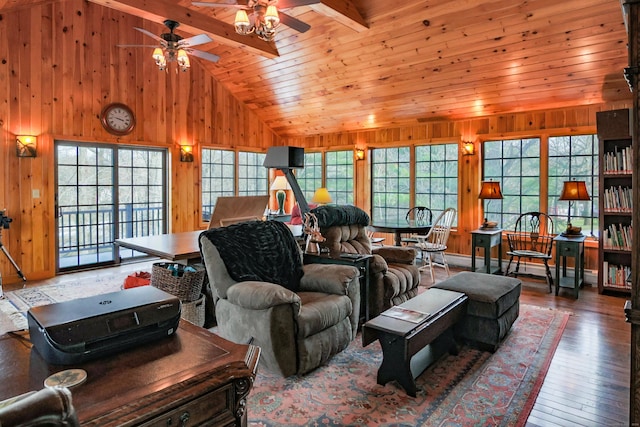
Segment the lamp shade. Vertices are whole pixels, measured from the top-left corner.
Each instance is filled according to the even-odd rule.
[[[278,175],[274,180],[271,185],[270,189],[271,191],[284,190],[291,190],[291,188],[285,176],[282,175]]]
[[[481,189],[478,198],[483,200],[488,199],[502,199],[503,197],[501,192],[500,183],[496,181],[483,181],[481,185]]]
[[[579,200],[586,201],[590,200],[590,196],[586,187],[586,181],[564,181],[563,188],[559,200],[568,201]]]
[[[325,204],[332,203],[332,199],[330,194],[327,189],[328,188],[321,187],[316,190],[313,196],[312,201],[314,203],[321,204]]]

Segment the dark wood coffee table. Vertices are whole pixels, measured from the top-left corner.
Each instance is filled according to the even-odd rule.
[[[384,385],[390,381],[395,380],[403,387],[408,395],[416,397],[417,388],[415,380],[432,362],[436,360],[447,350],[454,355],[458,352],[452,328],[463,316],[466,308],[467,296],[462,293],[436,289],[430,289],[396,307],[430,314],[418,323],[381,314],[363,325],[363,347],[379,339],[383,352],[383,360],[377,375],[377,384]]]

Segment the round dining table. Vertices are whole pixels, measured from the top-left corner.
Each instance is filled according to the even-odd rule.
[[[402,240],[402,234],[427,234],[431,228],[431,223],[417,222],[413,220],[408,221],[404,219],[398,220],[385,220],[377,221],[369,225],[369,228],[374,231],[384,233],[394,233],[395,237],[394,242],[396,246],[401,246]]]

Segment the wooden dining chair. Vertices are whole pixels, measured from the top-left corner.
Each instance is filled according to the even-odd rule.
[[[543,262],[545,269],[546,279],[549,286],[549,292],[552,292],[553,280],[548,262],[552,257],[552,250],[554,235],[554,226],[552,218],[541,212],[528,212],[520,215],[516,221],[515,226],[513,231],[507,233],[507,240],[509,248],[507,253],[510,257],[505,276],[512,275],[516,278],[520,273],[520,265],[522,259],[528,260],[536,259]],[[514,272],[510,271],[513,259],[517,258]]]
[[[427,207],[423,206],[416,206],[409,209],[404,219],[409,223],[413,221],[418,224],[431,224],[433,219],[433,214],[431,210]],[[408,236],[401,239],[403,245],[415,246],[419,242],[414,237]]]
[[[383,237],[375,237],[375,233],[372,229],[367,229],[367,236],[369,237],[372,246],[382,246],[382,242],[386,239]]]
[[[449,269],[445,254],[450,231],[455,220],[457,213],[456,209],[452,208],[447,208],[439,215],[426,235],[412,235],[417,241],[416,248],[420,250],[423,264],[420,268],[421,272],[429,268],[432,282],[435,282],[433,267],[438,266],[444,268],[448,276],[450,275]],[[440,255],[440,260],[436,261],[435,256]]]

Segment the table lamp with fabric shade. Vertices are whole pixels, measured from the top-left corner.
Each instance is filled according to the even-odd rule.
[[[482,181],[481,185],[481,189],[478,198],[482,200],[490,200],[487,203],[487,211],[490,201],[494,199],[502,199],[503,197],[501,192],[500,183],[496,181]],[[485,215],[484,221],[480,228],[482,229],[493,228],[497,227],[497,223],[493,222],[489,222]]]
[[[586,187],[586,181],[577,181],[573,180],[571,181],[564,181],[563,188],[559,200],[565,201],[569,201],[567,225],[567,228],[563,235],[572,235],[581,234],[581,227],[573,227],[571,223],[571,207],[575,201],[587,201],[591,200],[590,196]]]
[[[271,185],[270,190],[272,191],[276,191],[276,197],[278,204],[278,215],[285,215],[284,208],[286,198],[286,194],[285,190],[292,190],[285,176],[280,175],[276,177]]]
[[[320,187],[315,192],[312,199],[312,202],[317,204],[320,205],[332,203],[332,199],[330,194],[327,189],[328,188]]]

